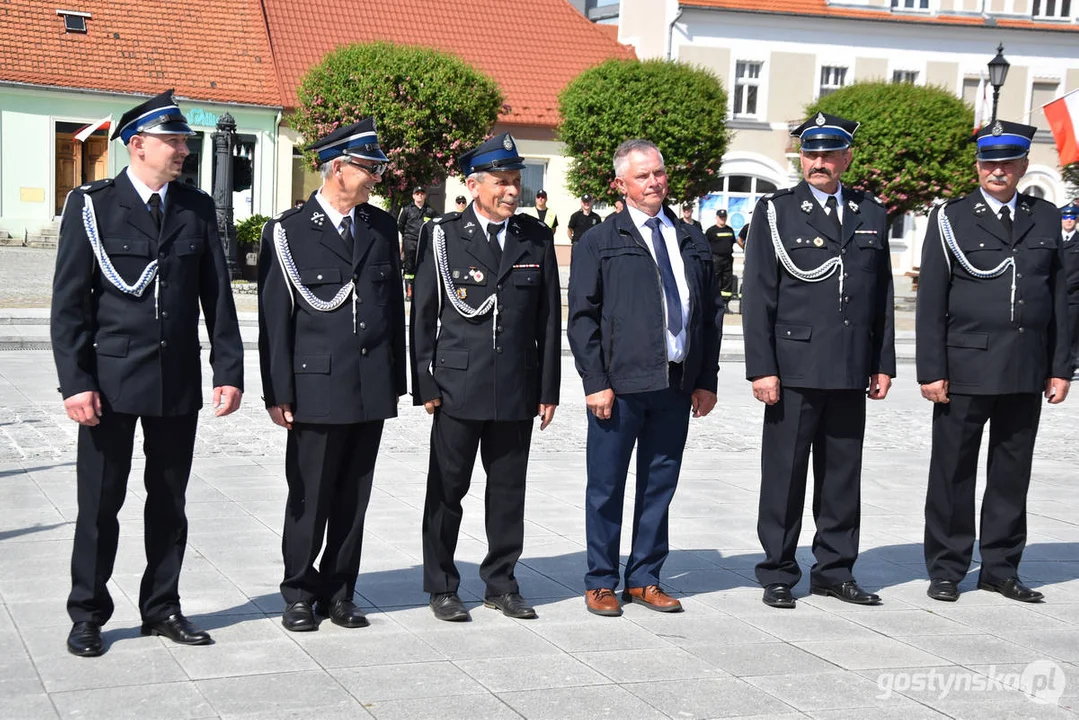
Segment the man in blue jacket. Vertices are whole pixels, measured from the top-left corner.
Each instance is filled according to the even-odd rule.
[[[585,389],[588,412],[586,518],[588,572],[585,577],[587,610],[597,615],[618,616],[623,611],[614,590],[619,584],[619,546],[624,492],[631,453],[637,445],[637,474],[632,546],[626,567],[623,599],[662,612],[681,612],[681,604],[659,588],[660,571],[668,553],[668,509],[676,488],[691,410],[694,417],[705,417],[715,406],[722,311],[716,301],[710,247],[700,230],[680,223],[664,204],[669,185],[660,149],[646,139],[624,141],[613,156],[617,187],[628,205],[582,235],[573,254],[569,292],[568,339]]]

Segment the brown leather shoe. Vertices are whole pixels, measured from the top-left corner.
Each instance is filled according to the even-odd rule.
[[[619,616],[623,613],[618,599],[613,590],[606,588],[599,588],[586,591],[585,598],[588,611],[594,614],[604,616]]]
[[[658,585],[651,585],[641,588],[627,588],[622,595],[623,601],[641,604],[655,611],[662,612],[681,612],[683,609],[679,601],[663,592]]]

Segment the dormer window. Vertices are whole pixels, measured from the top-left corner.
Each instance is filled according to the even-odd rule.
[[[86,21],[91,18],[91,14],[87,13],[70,10],[61,10],[57,9],[57,15],[63,17],[65,26],[66,33],[76,33],[87,34],[87,25]]]

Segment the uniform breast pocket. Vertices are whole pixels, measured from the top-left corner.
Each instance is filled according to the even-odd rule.
[[[1055,238],[1047,237],[1033,237],[1025,241],[1030,250],[1028,254],[1030,261],[1030,267],[1031,271],[1041,274],[1048,275],[1051,271],[1053,257],[1058,248],[1058,243]]]
[[[150,243],[148,239],[144,238],[104,238],[102,241],[102,246],[107,255],[111,258],[129,257],[144,258],[150,258]]]
[[[867,234],[856,233],[854,240],[858,250],[860,265],[863,269],[871,272],[876,271],[880,268],[881,258],[883,251],[883,245],[878,234],[874,232],[873,234],[865,233]]]
[[[804,239],[802,244],[796,243],[792,246],[786,247],[788,254],[795,266],[802,270],[814,270],[834,256],[834,253],[825,247],[823,239],[820,246],[815,244],[815,239]]]
[[[391,287],[390,282],[394,277],[393,269],[391,263],[380,263],[371,265],[368,271],[368,276],[374,289],[375,298],[378,305],[386,305],[390,302],[391,292]]]
[[[178,257],[185,258],[196,258],[202,254],[205,248],[205,240],[201,237],[193,236],[191,237],[182,237],[175,241],[175,252]]]
[[[529,269],[525,270],[514,270],[512,274],[512,283],[517,289],[529,292],[538,290],[540,283],[540,274],[538,269]]]

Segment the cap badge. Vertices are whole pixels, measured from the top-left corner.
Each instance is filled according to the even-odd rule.
[[[822,238],[818,236],[813,239],[813,242],[814,246],[819,248],[823,246],[824,242]]]
[[[815,124],[818,126],[823,126],[826,122],[826,120],[821,112],[819,112],[815,119]]]
[[[1003,132],[1003,128],[999,120],[995,122],[992,128],[992,136],[1000,136]]]
[[[502,144],[505,150],[510,151],[514,149],[513,141],[508,133],[503,139],[503,143]]]
[[[801,202],[801,210],[805,213],[810,213],[812,209],[812,204],[809,200]]]

